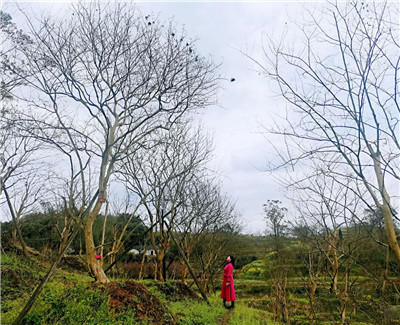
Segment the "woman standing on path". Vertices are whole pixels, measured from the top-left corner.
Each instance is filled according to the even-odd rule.
[[[234,257],[232,256],[228,256],[227,259],[227,263],[225,267],[224,266],[223,276],[223,280],[221,292],[221,297],[223,300],[223,304],[225,308],[234,308],[234,303],[236,299],[235,294],[233,278]],[[231,302],[231,306],[227,307],[225,302]]]

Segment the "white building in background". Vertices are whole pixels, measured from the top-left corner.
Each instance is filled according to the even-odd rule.
[[[140,245],[135,245],[137,246],[133,246],[129,251],[130,254],[135,255],[143,254],[145,251],[145,255],[148,256],[154,256],[156,255],[156,251],[155,250],[151,248],[152,249],[144,249],[144,247]]]

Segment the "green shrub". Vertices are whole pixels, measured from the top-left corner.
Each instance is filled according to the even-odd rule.
[[[41,324],[41,320],[39,315],[33,314],[29,314],[31,315],[27,315],[22,322],[23,325],[30,325]]]
[[[238,274],[239,278],[244,279],[260,279],[260,275],[264,272],[265,268],[265,263],[261,260],[256,260],[252,262],[244,266],[243,266],[242,270]]]

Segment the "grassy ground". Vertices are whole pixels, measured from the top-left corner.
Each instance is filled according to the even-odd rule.
[[[174,315],[179,325],[180,324],[201,324],[220,325],[224,324],[241,325],[255,325],[270,324],[268,325],[278,324],[271,320],[270,315],[265,311],[248,307],[246,303],[238,300],[234,309],[227,309],[223,308],[221,299],[218,296],[214,295],[209,297],[210,306],[203,302],[193,303],[193,301],[186,300],[170,303],[169,308]]]
[[[178,283],[168,282],[162,286],[149,280],[139,282],[114,279],[113,287],[101,286],[93,286],[91,277],[75,271],[59,269],[51,279],[25,319],[23,324],[194,324],[215,325],[226,324],[274,324],[270,319],[270,315],[266,311],[249,307],[246,300],[238,300],[235,309],[230,310],[224,309],[218,293],[209,296],[209,305],[200,299],[197,294],[188,294]],[[2,274],[1,281],[2,286],[1,319],[1,324],[10,324],[14,320],[45,272],[48,264],[35,258],[28,260],[11,253],[1,255]],[[153,299],[153,305],[145,304],[149,299]]]
[[[385,306],[373,288],[374,283],[365,282],[355,289],[359,295],[356,304],[349,302],[346,315],[347,315],[347,324],[368,325],[382,324],[382,310],[381,306]],[[274,280],[257,280],[235,279],[235,286],[239,300],[243,305],[253,308],[257,311],[266,311],[268,316],[272,319],[272,314],[275,303],[274,288]],[[300,278],[288,278],[288,287],[287,302],[289,307],[291,324],[305,325],[309,323],[308,317],[309,313],[309,300],[303,287],[303,283]],[[315,316],[316,324],[335,324],[339,322],[338,308],[341,303],[336,295],[329,292],[329,288],[320,286],[316,294],[315,305],[317,312]],[[270,324],[270,320],[266,323]]]
[[[273,289],[274,283],[272,279],[267,280],[245,279],[235,278],[237,301],[234,309],[224,309],[219,295],[219,287],[215,288],[216,292],[208,297],[210,304],[205,303],[200,296],[178,282],[168,281],[162,285],[151,280],[131,281],[124,279],[112,279],[112,286],[96,286],[92,284],[92,278],[84,273],[62,268],[55,273],[26,318],[23,324],[186,324],[223,325],[227,324],[238,325],[279,324],[274,322],[272,313],[275,300]],[[47,269],[48,262],[34,258],[28,260],[11,253],[1,255],[2,272],[1,277],[1,324],[10,324],[14,320]],[[358,277],[359,284],[356,289],[359,295],[357,309],[347,311],[349,324],[365,325],[377,324],[381,322],[366,321],[365,312],[369,312],[375,316],[382,313],[377,302],[378,294],[372,290],[371,284]],[[303,287],[302,279],[293,277],[288,280],[288,301],[291,306],[291,324],[308,324],[309,301]],[[318,324],[331,324],[337,321],[338,298],[329,293],[328,288],[321,287],[317,293],[317,302],[319,310],[317,316]],[[257,262],[251,266],[257,266]]]

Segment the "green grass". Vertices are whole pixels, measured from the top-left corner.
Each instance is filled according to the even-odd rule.
[[[135,315],[128,312],[121,316],[110,313],[108,306],[108,296],[97,290],[93,290],[88,283],[77,283],[76,285],[68,286],[61,282],[51,281],[46,286],[41,294],[33,306],[30,313],[24,318],[24,324],[123,324],[129,321],[135,321]],[[18,299],[9,301],[3,301],[2,318],[2,323],[7,324],[11,323],[16,317],[30,295],[26,294]],[[124,319],[120,321],[119,317]]]
[[[2,311],[9,309],[7,305],[8,302],[12,303],[17,300],[18,300],[28,293],[32,291],[41,278],[46,273],[38,266],[39,264],[35,258],[23,259],[14,254],[1,254],[1,287],[2,307]]]
[[[169,303],[169,308],[179,324],[185,324],[198,325],[202,324],[207,325],[227,324],[234,325],[261,325],[265,324],[272,325],[279,324],[271,320],[271,314],[263,310],[248,307],[246,301],[237,300],[234,309],[225,309],[222,305],[222,301],[217,294],[209,297],[210,306],[203,302],[195,302],[187,300]]]
[[[118,313],[109,308],[109,298],[105,291],[103,286],[96,288],[91,285],[92,279],[87,274],[65,270],[57,270],[47,285],[25,320],[24,324],[147,324],[139,321],[134,310],[124,310]],[[235,278],[235,286],[237,297],[235,308],[228,310],[223,307],[219,295],[220,286],[215,294],[209,296],[210,306],[200,300],[186,299],[171,301],[171,296],[167,297],[153,280],[146,280],[139,282],[160,299],[166,312],[170,312],[178,324],[209,325],[238,325],[277,324],[272,321],[272,311],[275,300],[273,292],[274,279],[267,280]],[[27,260],[12,254],[1,255],[2,270],[2,324],[9,324],[13,321],[46,270],[46,267],[34,258]],[[308,324],[308,299],[301,289],[303,285],[300,277],[288,279],[289,303],[295,306],[295,311],[291,318],[293,324]],[[317,304],[320,309],[317,314],[319,324],[330,324],[334,321],[337,314],[336,308],[338,304],[337,298],[329,292],[328,287],[319,287],[317,298]],[[369,308],[371,313],[379,312],[371,307],[376,294],[369,287],[369,283],[365,282],[359,293],[358,301],[363,303],[363,308]],[[362,323],[365,317],[357,308],[357,314],[352,316],[351,324],[365,325],[369,323]],[[167,281],[167,286],[174,286],[173,282]],[[125,283],[123,279],[114,279],[120,283]]]
[[[264,310],[257,309],[253,308],[249,308],[246,304],[238,300],[234,309],[229,311],[231,314],[229,321],[229,325],[265,325],[263,324],[274,325],[279,323],[271,321],[272,315]]]
[[[186,300],[174,302],[170,302],[168,306],[170,310],[179,324],[188,324],[193,325],[208,324],[212,325],[215,324],[219,324],[218,322],[228,311],[222,307],[222,300],[212,295],[209,299],[210,305],[203,301],[199,302],[191,300]]]
[[[1,254],[0,258],[2,267],[3,266],[14,266],[14,267],[18,266],[19,262],[20,259],[15,255],[13,254]]]

